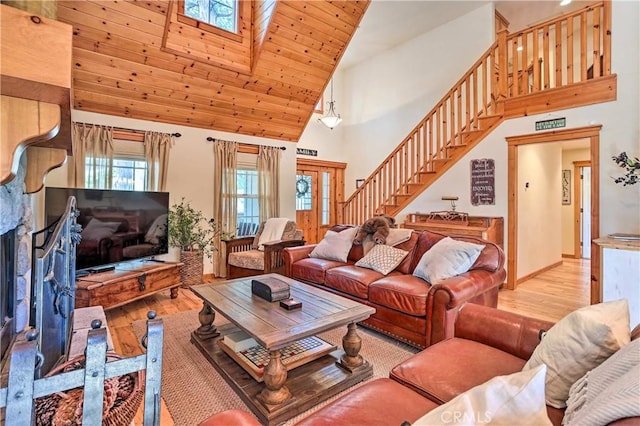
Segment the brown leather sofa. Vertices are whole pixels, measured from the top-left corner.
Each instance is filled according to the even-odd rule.
[[[462,393],[497,376],[520,372],[539,342],[540,330],[548,330],[553,323],[474,304],[466,304],[460,311],[455,324],[455,336],[431,346],[396,366],[390,373],[388,378],[375,379],[360,386],[299,422],[298,426],[347,424],[360,425],[399,425],[406,421],[412,423],[433,409]],[[228,424],[256,426],[260,423],[250,414],[239,409],[216,414],[201,424],[207,426]],[[547,406],[548,417],[554,425],[561,425],[565,411]],[[610,424],[618,426],[637,425],[640,421],[639,417],[618,420]],[[640,325],[632,333],[632,339],[640,335]]]
[[[415,346],[423,348],[453,336],[453,324],[458,308],[467,302],[496,307],[499,288],[506,277],[503,251],[493,243],[469,236],[456,236],[452,238],[485,245],[479,257],[468,272],[447,279],[433,285],[420,278],[412,275],[423,254],[446,235],[428,231],[413,231],[409,240],[394,246],[410,252],[398,267],[386,276],[373,270],[353,265],[364,256],[361,244],[352,246],[347,263],[308,257],[315,245],[309,245],[284,249],[285,275],[375,308],[377,312],[361,324]],[[349,226],[339,225],[332,228],[337,233]]]

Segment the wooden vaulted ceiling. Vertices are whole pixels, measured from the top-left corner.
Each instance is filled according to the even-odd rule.
[[[293,141],[298,140],[334,70],[366,10],[370,0],[346,1],[312,0],[247,0],[240,6],[241,24],[239,37],[223,37],[197,27],[182,15],[178,2],[156,0],[58,1],[58,19],[73,25],[73,105],[75,109],[128,117]]]

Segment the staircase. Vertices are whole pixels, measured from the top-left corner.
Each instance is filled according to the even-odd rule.
[[[611,75],[611,6],[609,1],[602,1],[579,10],[542,23],[511,35],[505,29],[498,33],[497,39],[487,50],[346,201],[343,207],[343,223],[361,223],[373,215],[384,214],[395,216],[505,120],[522,116],[581,106],[615,99],[615,75]]]

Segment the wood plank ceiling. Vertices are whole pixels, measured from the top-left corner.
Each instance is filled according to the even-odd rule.
[[[299,139],[317,103],[368,6],[369,0],[326,1],[322,0],[293,1],[271,0],[245,1],[240,7],[241,20],[239,36],[226,37],[195,26],[193,21],[181,15],[180,5],[176,2],[147,0],[58,1],[58,19],[73,25],[73,107],[80,110],[293,141]]]

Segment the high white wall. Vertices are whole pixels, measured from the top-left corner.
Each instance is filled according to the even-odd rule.
[[[570,188],[571,200],[571,204],[561,206],[562,230],[562,254],[567,255],[575,255],[574,235],[575,237],[574,227],[575,203],[579,203],[579,198],[580,194],[575,192],[574,187],[575,179],[579,178],[575,175],[573,162],[578,161],[590,161],[590,149],[573,149],[562,151],[562,170],[571,170],[571,176],[572,178]]]
[[[560,143],[541,144],[522,145],[518,149],[517,189],[518,197],[518,210],[517,233],[518,237],[517,258],[517,266],[518,277],[526,276],[541,270],[562,260],[561,255],[562,226],[561,219],[561,178],[562,156]]]
[[[350,160],[346,172],[346,195],[353,192],[356,179],[367,177],[470,67],[489,47],[494,39],[493,25],[494,21],[493,5],[487,4],[467,14],[344,71],[344,121],[342,152]]]

